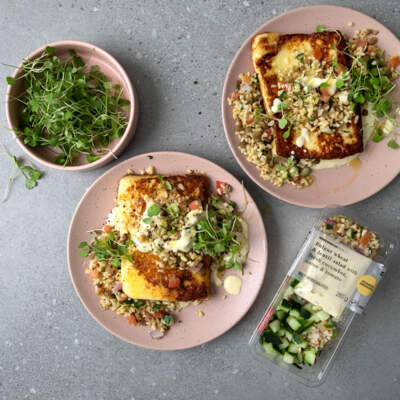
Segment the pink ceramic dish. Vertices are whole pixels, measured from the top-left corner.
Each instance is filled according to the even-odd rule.
[[[269,21],[259,28],[242,46],[237,53],[229,69],[225,80],[222,98],[222,112],[224,128],[229,145],[236,159],[250,178],[266,191],[280,199],[296,205],[313,208],[321,208],[329,206],[345,206],[365,199],[382,189],[394,179],[400,171],[400,150],[394,150],[386,146],[387,140],[377,143],[370,143],[360,156],[361,168],[353,168],[346,166],[340,168],[314,171],[315,182],[307,188],[297,189],[289,185],[277,187],[261,178],[256,167],[248,161],[238,149],[239,140],[235,132],[235,125],[232,115],[231,107],[227,104],[227,99],[235,88],[239,73],[243,72],[254,71],[251,60],[251,41],[255,34],[266,32],[289,33],[310,33],[315,31],[317,24],[342,31],[345,35],[351,35],[355,29],[371,28],[379,30],[378,43],[389,55],[400,55],[400,42],[388,29],[374,19],[359,12],[346,8],[334,6],[311,6],[292,10]],[[354,23],[350,28],[349,22]]]
[[[70,275],[76,291],[84,305],[95,320],[111,333],[130,343],[144,347],[161,350],[176,350],[194,347],[218,337],[234,326],[247,312],[255,300],[263,282],[267,265],[267,238],[262,218],[255,203],[239,181],[221,167],[205,159],[189,154],[174,152],[157,152],[137,156],[121,163],[109,170],[92,184],[78,205],[70,226],[67,248]],[[114,312],[102,310],[91,280],[85,273],[84,260],[78,253],[78,243],[92,239],[87,231],[103,225],[108,214],[115,204],[119,180],[131,169],[138,173],[150,166],[155,167],[155,172],[165,175],[186,173],[189,169],[206,173],[210,183],[210,190],[215,191],[215,183],[217,179],[229,183],[232,187],[231,199],[243,210],[247,199],[248,203],[243,215],[249,226],[249,254],[242,278],[243,282],[241,293],[236,296],[229,295],[224,301],[223,297],[226,293],[223,288],[213,289],[211,298],[197,306],[190,306],[175,314],[181,322],[174,325],[161,341],[150,338],[150,328],[130,326],[125,319]],[[205,314],[202,318],[197,314],[201,310]],[[227,275],[239,272],[228,270]]]
[[[100,67],[100,71],[104,73],[111,82],[115,84],[119,83],[122,86],[124,98],[130,101],[130,105],[128,119],[128,123],[123,136],[112,141],[108,147],[109,151],[97,161],[90,163],[87,162],[86,157],[80,156],[76,158],[73,165],[67,166],[62,166],[55,163],[54,160],[57,154],[53,148],[47,147],[39,147],[33,148],[25,145],[21,139],[14,133],[15,138],[22,149],[38,162],[49,167],[69,171],[79,171],[93,169],[100,167],[111,161],[123,151],[133,136],[135,131],[139,115],[138,104],[138,100],[133,86],[126,72],[116,59],[102,49],[96,46],[85,42],[77,41],[61,41],[48,44],[36,50],[27,57],[27,59],[33,59],[39,56],[47,46],[55,47],[55,54],[62,59],[68,57],[68,50],[73,49],[81,56],[84,61],[88,61],[88,66],[97,65]],[[6,98],[6,112],[9,125],[12,130],[18,127],[21,110],[21,104],[13,99],[20,94],[23,89],[23,83],[20,81],[16,84],[8,86]],[[19,70],[22,64],[22,62],[12,77],[17,78],[19,75]]]

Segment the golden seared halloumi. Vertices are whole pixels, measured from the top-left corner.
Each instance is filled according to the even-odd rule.
[[[171,267],[161,262],[160,258],[156,255],[149,253],[142,253],[138,251],[134,251],[132,255],[132,262],[126,259],[122,260],[121,273],[124,293],[133,298],[138,299],[168,301],[186,301],[203,300],[208,298],[210,294],[210,259],[207,255],[204,259],[204,263],[203,268],[198,271],[187,269],[181,269],[177,267]]]
[[[363,151],[363,140],[361,114],[358,107],[354,108],[348,101],[348,92],[341,90],[343,80],[348,79],[346,74],[350,61],[344,52],[345,42],[340,32],[332,31],[309,34],[289,34],[263,33],[254,37],[252,43],[252,61],[258,76],[266,113],[275,115],[275,122],[271,128],[274,134],[273,144],[274,152],[279,156],[321,160],[343,158]]]
[[[132,242],[132,248],[128,258],[124,258],[121,265],[122,289],[130,298],[148,300],[181,301],[202,300],[208,298],[210,293],[210,264],[211,260],[209,256],[191,254],[196,235],[196,225],[203,216],[202,204],[208,199],[208,181],[206,176],[197,174],[171,176],[151,175],[129,175],[121,179],[118,192],[117,205],[112,212],[112,223],[122,234],[126,234]]]

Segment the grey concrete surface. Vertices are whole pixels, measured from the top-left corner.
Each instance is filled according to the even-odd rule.
[[[254,361],[246,344],[254,327],[281,281],[309,226],[319,212],[289,205],[272,197],[257,187],[243,172],[232,156],[224,136],[220,112],[221,91],[227,68],[240,45],[257,27],[272,17],[293,8],[319,2],[309,1],[163,1],[12,1],[0,0],[0,61],[14,65],[34,49],[48,42],[65,39],[76,39],[94,43],[111,52],[127,70],[140,96],[141,115],[136,135],[120,160],[148,151],[177,150],[205,157],[219,164],[243,180],[260,208],[269,207],[272,212],[264,218],[269,238],[268,273],[261,292],[252,308],[239,324],[220,338],[194,349],[177,352],[156,352],[132,346],[110,335],[89,316],[74,291],[68,273],[66,254],[67,230],[76,205],[88,186],[116,162],[93,172],[69,173],[40,168],[45,173],[37,188],[27,192],[20,177],[12,187],[9,200],[1,206],[0,233],[0,399],[122,399],[126,400],[159,399],[253,399],[335,399],[394,400],[400,398],[400,358],[399,341],[400,273],[396,264],[370,303],[366,314],[357,318],[326,382],[319,388],[309,389],[278,370],[267,368]],[[392,230],[398,229],[400,214],[400,182],[398,178],[380,193],[349,208],[381,221]],[[400,5],[398,1],[346,1],[326,2],[353,7],[376,18],[400,37]],[[2,129],[0,141],[15,155],[24,156],[7,130]],[[9,160],[0,155],[0,184],[5,187],[11,168]],[[0,67],[0,89],[2,97],[6,91],[5,77],[10,71],[5,67]],[[1,124],[6,125],[4,105],[0,109]]]

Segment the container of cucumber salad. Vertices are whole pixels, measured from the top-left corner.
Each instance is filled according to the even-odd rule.
[[[317,386],[323,382],[334,357],[345,335],[355,316],[363,312],[397,250],[396,241],[381,229],[371,229],[356,216],[342,213],[334,210],[327,210],[314,224],[283,282],[254,332],[249,342],[258,358],[269,361],[295,375],[300,381],[309,386]]]

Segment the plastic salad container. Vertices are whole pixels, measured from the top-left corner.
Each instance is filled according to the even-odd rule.
[[[337,351],[355,315],[361,314],[384,274],[397,246],[383,231],[370,229],[356,218],[341,213],[336,210],[326,211],[314,224],[283,282],[254,332],[249,342],[257,356],[269,361],[291,373],[308,386],[316,386],[322,383]]]

